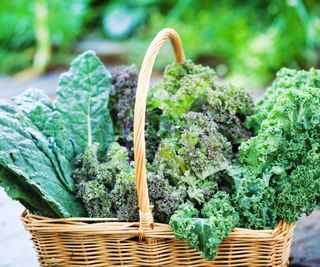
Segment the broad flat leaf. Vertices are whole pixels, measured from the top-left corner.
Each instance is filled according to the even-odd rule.
[[[94,143],[99,143],[100,145],[98,152],[99,157],[103,156],[108,146],[113,140],[113,130],[112,121],[108,109],[109,93],[111,89],[111,76],[107,71],[101,62],[92,51],[88,51],[76,58],[71,64],[69,71],[61,76],[57,92],[56,105],[57,109],[61,115],[67,127],[65,128],[73,143],[75,155],[82,155],[87,147]]]
[[[76,217],[84,214],[83,208],[72,193],[70,193],[60,180],[61,178],[61,170],[59,170],[52,159],[51,150],[48,149],[49,143],[45,137],[34,127],[29,119],[8,101],[0,101],[0,165],[21,178],[20,182],[33,188],[39,195],[50,207],[55,213],[62,217]]]
[[[41,90],[31,88],[21,94],[13,99],[14,102],[17,106],[29,119],[33,124],[44,136],[48,138],[49,147],[43,149],[48,150],[49,156],[53,163],[58,173],[62,183],[72,192],[74,189],[74,183],[71,177],[72,173],[71,165],[70,163],[73,159],[75,157],[71,141],[64,130],[65,126],[60,114],[55,109],[54,103],[52,103],[49,97]]]
[[[32,187],[25,183],[24,183],[22,178],[10,172],[10,171],[0,167],[0,184],[4,189],[8,196],[14,200],[17,200],[29,210],[32,212],[37,212],[41,211],[45,215],[51,217],[55,217],[57,216],[51,209],[48,205],[38,194]]]

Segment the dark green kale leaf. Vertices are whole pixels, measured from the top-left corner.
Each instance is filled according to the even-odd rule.
[[[50,143],[38,130],[27,117],[8,101],[0,101],[0,166],[10,172],[10,177],[14,179],[11,186],[22,185],[19,200],[23,203],[25,203],[34,210],[38,207],[40,209],[44,207],[43,201],[39,202],[37,207],[34,205],[37,198],[29,195],[30,194],[36,192],[41,199],[50,207],[50,210],[43,210],[44,213],[51,214],[56,214],[62,217],[78,217],[84,215],[84,210],[73,194],[69,190],[69,185],[73,186],[71,177],[64,176],[59,164],[59,160],[50,148]],[[1,185],[8,187],[8,178],[3,178]]]
[[[30,88],[25,91],[21,94],[13,99],[13,101],[17,106],[32,122],[42,134],[51,139],[52,147],[55,147],[55,149],[59,150],[59,154],[62,154],[69,162],[73,160],[74,156],[74,150],[72,141],[65,130],[66,125],[62,118],[61,114],[57,110],[54,102],[40,89]],[[70,175],[70,169],[69,171],[69,177]]]
[[[111,89],[111,76],[102,63],[96,56],[93,51],[87,51],[75,59],[71,64],[69,71],[60,77],[59,85],[57,91],[57,97],[55,102],[56,108],[65,124],[64,130],[68,135],[74,147],[74,157],[83,154],[87,147],[95,143],[99,143],[98,155],[99,159],[103,156],[108,146],[114,139],[112,121],[108,108],[109,96]]]
[[[232,203],[239,214],[239,225],[244,228],[253,229],[273,229],[278,222],[277,211],[276,213],[275,191],[267,182],[260,178],[257,178],[253,175],[249,171],[238,166],[233,166],[229,171],[233,177],[235,182],[235,190],[232,195]]]
[[[35,189],[31,186],[23,182],[21,178],[20,179],[13,173],[2,167],[0,167],[0,186],[3,187],[6,193],[11,199],[19,201],[23,205],[31,212],[39,213],[42,215],[52,217],[56,217],[58,216],[50,207],[40,196]]]
[[[262,179],[266,185],[274,189],[275,193],[275,204],[273,208],[276,212],[278,219],[283,219],[290,223],[296,222],[303,213],[310,214],[315,208],[320,206],[320,197],[318,167],[320,135],[320,115],[318,111],[320,107],[319,87],[314,87],[314,85],[319,85],[314,78],[312,83],[305,82],[304,77],[298,84],[300,88],[289,88],[283,92],[276,101],[268,115],[262,122],[257,135],[241,145],[240,150],[240,160],[245,168],[244,178],[247,172],[252,175],[256,179]],[[300,77],[299,73],[296,77]]]
[[[7,172],[10,177],[16,177],[12,180],[11,189],[8,179],[2,178],[2,184],[6,189],[9,195],[23,203],[33,212],[37,210],[33,196],[27,196],[35,191],[51,208],[46,210],[43,202],[38,202],[38,209],[43,214],[48,214],[62,217],[79,216],[85,214],[84,209],[73,194],[75,188],[72,173],[76,158],[83,154],[88,146],[95,142],[101,143],[97,152],[100,158],[113,139],[113,127],[108,108],[109,95],[111,88],[111,77],[93,51],[88,51],[77,58],[72,62],[70,70],[61,77],[57,94],[57,98],[54,103],[41,90],[29,89],[21,95],[13,99],[13,103],[1,103],[0,111],[1,115],[0,123],[3,128],[3,142],[7,143],[0,148],[0,153],[4,155],[1,160],[0,164]],[[21,185],[21,191],[16,189]]]
[[[228,194],[224,192],[218,192],[206,203],[201,211],[201,218],[200,213],[191,203],[183,203],[170,219],[170,225],[175,235],[178,239],[188,241],[189,246],[201,252],[202,256],[208,259],[213,259],[217,253],[218,247],[224,238],[230,235],[232,229],[238,224],[239,218],[238,214],[232,205]]]
[[[319,70],[311,68],[309,71],[289,69],[287,68],[283,68],[276,74],[276,78],[270,87],[266,91],[260,100],[256,103],[255,110],[254,114],[248,117],[246,123],[248,127],[252,128],[257,132],[263,120],[267,118],[270,112],[278,101],[279,97],[292,89],[297,89],[302,91],[305,86],[320,88],[320,75]]]
[[[46,148],[52,154],[51,159],[53,162],[61,180],[67,187],[70,191],[74,191],[74,183],[71,178],[72,170],[72,166],[70,162],[73,156],[73,146],[71,142],[69,142],[69,138],[64,129],[64,124],[59,113],[55,110],[55,106],[47,95],[41,90],[32,88],[27,90],[17,97],[13,98],[13,101],[21,112],[23,112],[34,125],[48,140],[48,147]]]

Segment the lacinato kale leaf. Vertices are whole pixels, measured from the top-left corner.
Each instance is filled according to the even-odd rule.
[[[57,111],[55,103],[40,89],[30,88],[25,91],[21,94],[13,99],[13,101],[17,106],[32,122],[38,129],[41,132],[48,138],[49,138],[55,143],[54,147],[60,151],[58,152],[65,156],[68,161],[72,161],[74,157],[74,150],[72,141],[69,136],[65,129],[67,126],[62,117],[59,111]]]
[[[50,207],[40,196],[34,188],[20,180],[17,175],[14,174],[2,167],[0,169],[0,186],[3,187],[8,196],[12,199],[18,201],[22,204],[29,210],[33,212],[39,213],[41,215],[54,217],[58,216]]]
[[[98,154],[99,158],[103,156],[107,147],[114,140],[112,121],[108,108],[109,94],[111,90],[111,76],[102,63],[96,56],[94,52],[88,51],[77,57],[71,64],[69,71],[61,76],[59,83],[55,105],[65,124],[65,130],[69,136],[74,148],[74,157],[83,154],[87,147],[95,143],[99,143]]]
[[[84,211],[74,196],[69,190],[69,184],[72,184],[72,179],[63,175],[63,173],[59,167],[59,162],[55,154],[49,149],[50,145],[48,140],[36,129],[28,118],[13,105],[8,101],[1,101],[0,106],[0,166],[8,170],[13,179],[17,179],[14,184],[23,184],[25,188],[21,188],[21,192],[27,192],[27,188],[32,188],[30,194],[36,192],[47,204],[51,208],[52,212],[44,210],[45,213],[54,213],[62,217],[80,216],[84,215]],[[25,203],[33,203],[29,207],[36,208],[31,195],[29,200],[25,194],[18,199]],[[8,177],[1,183],[7,187],[10,186],[7,182]],[[40,201],[37,208],[43,207]],[[25,197],[25,202],[21,199]]]
[[[72,62],[69,72],[62,75],[57,92],[57,98],[54,102],[39,89],[29,89],[19,96],[14,98],[11,102],[1,102],[0,109],[0,124],[3,143],[0,147],[1,158],[0,163],[3,175],[1,184],[12,198],[17,199],[33,212],[59,217],[81,216],[87,213],[75,195],[75,185],[72,174],[77,158],[81,156],[93,142],[100,142],[96,153],[100,158],[105,155],[105,150],[113,139],[113,127],[108,108],[109,94],[111,90],[111,77],[101,62],[96,56],[94,52],[88,51],[81,55]],[[11,186],[7,177],[4,178],[5,173],[12,177]]]

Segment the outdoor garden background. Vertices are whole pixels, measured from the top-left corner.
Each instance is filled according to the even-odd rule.
[[[93,49],[109,68],[116,65],[135,63],[139,68],[149,42],[158,31],[165,27],[171,27],[177,30],[182,39],[187,57],[205,65],[213,66],[221,79],[231,81],[246,88],[257,99],[274,78],[276,71],[282,67],[301,68],[320,67],[320,3],[316,0],[217,0],[213,1],[179,0],[133,0],[129,1],[67,0],[11,0],[0,2],[0,98],[10,98],[30,87],[42,88],[52,97],[58,82],[59,75],[76,55],[88,49]],[[23,208],[19,203],[11,201],[0,187],[0,267],[29,267],[38,266],[29,236],[24,230],[19,218]],[[296,229],[292,251],[292,266],[320,266],[320,212],[314,212],[310,217],[302,219]],[[164,66],[174,60],[168,45],[161,52],[163,56],[158,58],[153,81],[158,79]]]

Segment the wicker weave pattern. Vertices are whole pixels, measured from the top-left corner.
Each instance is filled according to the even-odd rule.
[[[106,221],[106,219],[86,219],[82,218],[62,219],[50,219],[25,212],[22,217],[26,229],[30,231],[42,266],[132,266],[255,266],[259,267],[276,266],[286,266],[289,258],[291,242],[294,226],[282,222],[273,230],[251,230],[239,228],[235,228],[230,236],[223,241],[219,248],[219,253],[214,261],[208,261],[201,257],[199,252],[189,248],[186,243],[175,238],[169,226],[165,224],[157,224],[153,229],[141,231],[138,223],[126,223]]]
[[[235,228],[229,237],[224,239],[219,248],[219,252],[214,261],[209,261],[202,258],[198,252],[188,247],[187,243],[176,239],[169,225],[153,222],[147,187],[145,163],[145,143],[144,134],[146,101],[150,78],[154,62],[163,43],[169,39],[173,46],[177,62],[184,61],[184,56],[181,41],[177,33],[171,29],[164,29],[154,39],[148,49],[139,75],[135,109],[134,128],[134,139],[135,169],[140,215],[140,222],[120,222],[113,219],[74,218],[64,219],[54,219],[33,215],[27,211],[22,214],[21,218],[26,229],[31,233],[38,255],[39,261],[42,266],[50,267],[63,266],[90,266],[94,267],[111,266],[232,266],[253,266],[257,267],[280,266],[287,266],[294,226],[281,221],[274,230],[252,230],[240,228]]]

